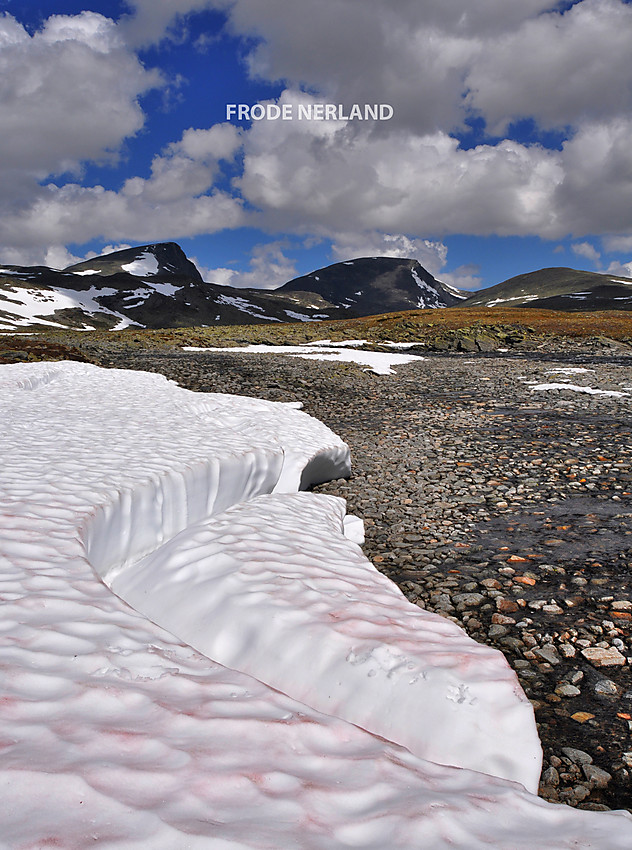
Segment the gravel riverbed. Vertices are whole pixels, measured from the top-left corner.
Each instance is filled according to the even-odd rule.
[[[161,372],[189,389],[252,395],[278,401],[302,401],[306,411],[325,422],[351,445],[353,477],[324,484],[315,489],[347,498],[348,510],[366,521],[365,555],[398,585],[413,603],[458,621],[475,640],[495,646],[506,655],[534,707],[545,757],[540,794],[546,799],[590,809],[632,808],[632,469],[632,355],[621,352],[560,351],[495,354],[437,354],[398,368],[396,375],[378,376],[352,365],[307,361],[283,356],[112,350],[103,350],[96,359],[104,365]],[[537,390],[532,385],[566,383],[623,395],[591,394],[566,388]]]

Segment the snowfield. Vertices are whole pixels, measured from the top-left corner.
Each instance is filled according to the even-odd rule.
[[[345,521],[343,500],[298,491],[317,481],[349,474],[349,449],[328,428],[290,405],[223,395],[191,393],[156,375],[104,369],[77,363],[38,363],[0,366],[1,445],[0,490],[0,666],[0,848],[159,850],[251,848],[315,850],[409,848],[623,850],[632,846],[632,818],[624,813],[596,813],[547,804],[534,796],[540,753],[530,706],[501,654],[472,642],[456,625],[412,606],[360,553],[357,521]]]
[[[423,358],[413,355],[409,355],[360,350],[348,350],[365,344],[365,340],[352,340],[340,342],[332,342],[328,340],[320,340],[310,343],[295,345],[283,345],[251,344],[243,347],[215,348],[184,346],[183,351],[232,354],[236,353],[255,354],[280,354],[314,360],[357,363],[365,370],[384,375],[393,374],[393,367],[411,362],[422,362]]]

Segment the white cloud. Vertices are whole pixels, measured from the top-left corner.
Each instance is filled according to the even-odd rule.
[[[626,253],[632,253],[632,235],[626,236],[617,235],[615,236],[609,236],[604,238],[603,241],[604,250],[608,253],[615,253],[619,252]]]
[[[38,187],[30,203],[8,215],[0,216],[0,251],[4,258],[19,255],[23,263],[43,262],[48,245],[82,244],[95,238],[143,242],[177,239],[239,226],[244,220],[242,202],[227,192],[215,190],[214,183],[222,160],[231,159],[240,146],[239,131],[233,126],[223,124],[204,130],[187,129],[179,141],[171,144],[153,160],[150,178],[133,177],[127,180],[119,192],[98,186],[84,187],[78,183],[54,184]]]
[[[626,263],[613,262],[607,267],[606,273],[615,276],[632,278],[632,259]]]
[[[146,70],[122,42],[112,21],[96,13],[84,12],[76,16],[53,16],[32,37],[10,14],[0,17],[0,164],[4,176],[10,175],[9,185],[68,171],[77,172],[83,162],[103,159],[115,155],[124,139],[137,133],[143,127],[144,115],[137,100],[140,95],[160,83],[159,74]]]
[[[577,255],[588,259],[595,263],[598,263],[600,259],[600,254],[591,243],[585,242],[571,244],[571,250]]]
[[[405,131],[393,132],[387,137],[340,122],[295,121],[289,122],[257,122],[244,137],[244,172],[238,184],[247,201],[266,212],[262,218],[270,228],[318,230],[333,237],[338,233],[378,230],[389,233],[406,233],[414,237],[429,233],[440,235],[451,232],[517,234],[539,232],[545,235],[562,235],[551,201],[555,187],[564,178],[559,152],[507,141],[495,146],[483,145],[471,150],[460,150],[457,140],[442,132],[420,137]],[[286,91],[280,100],[292,103],[310,100],[307,95]]]
[[[98,237],[139,243],[175,239],[239,226],[243,220],[242,208],[239,202],[225,192],[215,192],[197,197],[185,196],[163,205],[156,205],[144,195],[130,196],[105,189],[100,186],[85,188],[76,184],[67,184],[62,187],[52,185],[27,209],[12,217],[6,217],[0,221],[0,245],[24,248],[71,242],[81,244]]]
[[[632,200],[632,147],[630,143],[632,132],[632,119],[626,117],[613,119],[607,122],[591,122],[581,127],[571,139],[564,144],[561,159],[564,177],[557,187],[552,200],[557,216],[567,231],[578,235],[592,233],[615,233],[624,234],[630,231],[630,211]]]
[[[75,256],[63,245],[51,245],[46,252],[44,260],[44,265],[54,269],[61,270],[76,263],[81,262],[82,258]]]
[[[632,7],[618,0],[583,0],[564,13],[553,12],[526,20],[518,28],[487,41],[468,69],[466,84],[469,89],[467,103],[484,116],[495,133],[503,133],[512,119],[532,116],[541,127],[577,126],[587,120],[603,120],[629,111],[632,101],[630,86],[632,82],[632,54],[629,50],[629,34],[632,29]]]
[[[482,280],[480,276],[480,267],[475,264],[467,264],[458,267],[449,273],[442,273],[437,276],[439,280],[462,290],[473,291],[480,289],[482,285]]]
[[[305,0],[299,4],[290,0],[234,0],[229,7],[230,26],[235,33],[256,38],[257,42],[249,55],[251,74],[271,80],[283,80],[294,87],[305,85],[345,102],[391,102],[396,108],[396,125],[413,127],[419,132],[431,132],[441,126],[448,130],[461,123],[465,116],[462,100],[464,78],[478,57],[492,51],[500,35],[515,30],[524,21],[559,4],[550,0],[525,0],[509,3],[504,0],[479,0],[475,3],[443,0],[403,0],[395,4],[388,0],[360,3],[355,0]]]
[[[340,261],[361,257],[380,256],[416,259],[429,271],[435,276],[445,264],[447,255],[447,247],[441,243],[423,239],[412,239],[403,234],[390,234],[374,231],[361,233],[340,233],[335,236],[332,246],[332,254],[335,259]]]
[[[122,190],[122,194],[131,199],[141,199],[150,204],[167,204],[201,196],[211,188],[219,171],[221,161],[232,160],[241,144],[237,128],[228,124],[218,124],[207,130],[197,130],[190,128],[184,132],[180,141],[168,145],[161,155],[154,157],[151,167],[151,177],[147,179],[136,177],[127,180]]]
[[[562,14],[559,0],[412,0],[360,2],[349,0],[175,0],[127,0],[130,13],[117,24],[101,15],[53,16],[32,36],[9,14],[0,19],[0,250],[43,260],[48,249],[94,239],[136,241],[182,238],[247,224],[272,234],[290,232],[333,239],[337,257],[355,253],[414,252],[434,274],[441,271],[441,238],[452,233],[544,236],[553,239],[618,234],[603,245],[628,245],[632,196],[632,98],[632,56],[625,41],[632,25],[632,5],[618,0],[580,0]],[[380,124],[329,122],[257,122],[241,133],[233,126],[191,127],[153,158],[150,174],[130,176],[118,190],[80,184],[82,164],[118,156],[126,139],[139,132],[145,119],[138,98],[152,86],[165,85],[157,72],[145,70],[130,46],[147,45],[196,25],[195,13],[207,9],[223,10],[235,35],[255,38],[244,45],[253,75],[288,81],[281,101],[296,104],[316,98],[298,91],[301,83],[337,102],[390,102],[396,108],[394,120]],[[507,140],[462,150],[451,132],[462,123],[472,109],[499,130],[516,117],[531,117],[542,126],[573,125],[561,150]],[[216,189],[223,162],[233,163],[243,149],[244,169],[229,191]],[[255,258],[245,280],[273,280]],[[73,183],[41,185],[47,177],[73,171]],[[292,265],[286,257],[276,259],[281,270]],[[458,272],[473,283],[475,272]]]
[[[204,279],[210,282],[241,288],[274,289],[299,275],[294,262],[282,252],[287,246],[283,240],[254,246],[249,263],[249,272],[240,272],[227,268],[205,269],[201,272]]]
[[[140,47],[159,42],[166,38],[179,38],[176,30],[178,25],[183,26],[187,15],[221,5],[213,0],[127,0],[127,4],[130,9],[130,14],[121,19],[120,26],[128,43]]]

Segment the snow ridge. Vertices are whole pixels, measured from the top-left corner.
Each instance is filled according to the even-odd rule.
[[[317,711],[243,673],[205,657],[111,593],[90,566],[109,576],[137,559],[163,560],[191,581],[209,570],[228,588],[232,580],[245,581],[261,539],[271,545],[267,561],[252,572],[254,583],[238,592],[244,612],[261,604],[266,562],[271,581],[300,593],[297,617],[322,609],[329,593],[343,593],[345,607],[354,604],[352,647],[345,662],[372,679],[398,673],[398,658],[366,650],[359,637],[366,615],[349,590],[373,578],[359,551],[342,536],[342,501],[295,492],[321,475],[348,475],[348,449],[329,429],[289,405],[188,392],[156,375],[111,370],[75,363],[0,366],[1,465],[0,470],[0,597],[3,603],[0,693],[0,848],[51,846],[105,850],[263,848],[267,850],[428,847],[479,850],[491,848],[624,850],[632,842],[632,820],[626,814],[584,812],[546,804],[516,784],[475,771],[437,765],[341,719]],[[317,587],[308,561],[314,547],[321,563],[330,556],[346,573],[342,591],[334,572]],[[327,657],[332,645],[325,639],[306,657],[298,650],[293,665],[309,669]],[[437,661],[451,670],[466,661],[436,636]],[[241,640],[256,645],[264,636],[245,616]],[[263,538],[247,534],[262,529],[261,506],[278,524],[268,523]],[[452,691],[454,707],[467,706],[463,688]],[[409,725],[423,726],[426,720],[415,713]],[[237,560],[241,574],[230,576]],[[389,631],[388,616],[378,627]]]

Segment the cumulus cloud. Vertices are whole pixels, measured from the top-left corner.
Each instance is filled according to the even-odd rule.
[[[80,262],[83,258],[73,255],[64,245],[51,245],[47,250],[44,259],[44,265],[53,269],[62,270],[73,264]]]
[[[348,259],[371,256],[381,256],[416,259],[429,271],[435,276],[445,264],[447,256],[447,247],[440,242],[411,238],[403,234],[390,234],[374,231],[361,233],[341,233],[336,235],[332,244],[332,255],[336,260],[343,261]]]
[[[520,26],[493,39],[476,55],[466,75],[466,84],[470,92],[465,102],[483,116],[495,134],[504,133],[511,120],[530,116],[542,127],[576,126],[587,120],[601,120],[628,111],[632,103],[632,55],[628,49],[629,33],[632,29],[632,7],[618,0],[583,0],[564,13],[556,11],[526,20]]]
[[[613,235],[605,237],[602,241],[603,241],[604,250],[608,253],[618,253],[616,252],[632,253],[632,236]]]
[[[236,127],[228,124],[218,124],[207,130],[188,128],[180,140],[167,146],[164,151],[153,159],[151,166],[151,177],[147,179],[136,177],[126,180],[121,193],[126,197],[140,199],[150,204],[167,204],[201,196],[211,188],[220,169],[220,162],[232,160],[240,147],[240,134]]]
[[[249,271],[241,272],[225,267],[213,269],[206,269],[201,270],[202,275],[207,281],[224,285],[241,288],[275,289],[298,275],[294,261],[283,254],[288,245],[283,240],[254,245],[249,263]]]
[[[564,143],[561,159],[565,175],[557,186],[552,200],[558,217],[568,231],[577,234],[599,233],[604,234],[629,232],[631,224],[630,213],[632,198],[632,147],[629,143],[632,131],[632,118],[618,117],[606,122],[590,122],[582,126],[570,140]]]
[[[475,291],[481,288],[482,284],[482,280],[480,274],[480,267],[475,264],[466,264],[458,267],[449,273],[443,273],[437,277],[443,282],[462,290],[471,291]]]
[[[295,121],[291,122],[258,122],[245,134],[243,173],[237,184],[250,204],[265,211],[267,225],[280,228],[320,228],[326,233],[379,230],[384,232],[443,235],[449,232],[519,234],[537,231],[544,234],[559,234],[560,228],[551,201],[554,188],[564,177],[558,152],[508,141],[495,145],[482,145],[471,150],[461,149],[457,140],[443,132],[420,136],[401,131],[386,137],[364,132],[342,122]],[[311,96],[286,90],[280,102],[307,102]]]
[[[120,24],[121,30],[129,44],[140,47],[159,42],[166,38],[176,37],[175,29],[178,25],[183,23],[187,15],[220,5],[212,0],[127,0],[127,5],[130,9],[130,13],[122,18]]]
[[[461,124],[465,116],[463,100],[464,78],[479,58],[494,50],[498,37],[514,30],[530,18],[560,5],[549,0],[526,0],[509,3],[504,0],[479,0],[475,3],[439,0],[404,0],[395,4],[387,0],[361,4],[353,0],[306,0],[300,4],[285,0],[270,0],[265,5],[256,0],[234,0],[228,8],[229,24],[233,32],[258,39],[248,56],[251,74],[270,80],[282,80],[294,87],[306,85],[332,97],[349,102],[389,102],[395,106],[395,125],[413,127],[419,132],[430,132],[440,127],[448,129]]]
[[[130,240],[137,243],[175,239],[239,226],[243,220],[242,205],[228,193],[217,191],[197,197],[188,196],[174,199],[168,204],[158,205],[151,202],[145,194],[128,195],[98,186],[85,188],[77,184],[67,184],[59,188],[51,183],[30,207],[0,221],[0,245],[26,250],[28,246],[45,246],[70,242],[81,244],[98,237],[105,239]]]
[[[614,261],[607,267],[606,273],[614,276],[632,278],[632,259],[626,263],[622,263]]]
[[[441,239],[452,233],[540,236],[553,239],[618,234],[613,240],[629,240],[632,175],[632,56],[625,41],[632,24],[632,5],[621,0],[580,0],[572,5],[558,0],[411,0],[359,2],[351,0],[173,0],[128,0],[129,13],[116,23],[96,13],[52,17],[32,36],[11,15],[0,16],[0,245],[44,257],[49,247],[94,239],[137,241],[180,238],[248,224],[271,233],[315,234],[334,240],[334,256],[416,250],[422,263],[434,273],[442,271]],[[158,72],[145,69],[133,50],[195,27],[195,14],[209,9],[224,13],[230,33],[241,38],[251,76],[286,82],[279,102],[392,102],[396,113],[390,122],[256,122],[242,132],[227,124],[189,128],[174,142],[155,154],[149,172],[130,177],[117,190],[81,184],[82,164],[116,157],[145,121],[139,98],[152,87],[165,85]],[[481,116],[490,128],[500,133],[516,118],[532,119],[536,128],[567,127],[567,138],[558,150],[508,139],[461,148],[456,133],[471,116]],[[217,189],[224,162],[242,168],[230,188]],[[73,182],[41,186],[51,175],[61,178],[70,171]],[[465,268],[458,273],[474,285],[477,272]],[[282,269],[291,261],[283,256],[266,255]],[[254,256],[249,281],[264,272]]]
[[[0,216],[0,249],[4,258],[19,256],[22,263],[44,262],[48,245],[58,246],[69,242],[80,244],[96,238],[142,242],[177,239],[239,226],[244,220],[243,203],[231,193],[214,189],[214,182],[223,161],[231,161],[240,146],[239,132],[233,125],[214,125],[210,130],[187,129],[179,141],[168,145],[152,162],[149,178],[133,177],[125,181],[119,192],[98,186],[85,187],[78,183],[50,184],[38,188],[30,202],[15,210],[11,216]]]
[[[14,185],[16,180],[78,171],[85,160],[98,161],[115,155],[124,139],[134,135],[143,127],[145,117],[137,99],[149,89],[160,84],[160,74],[145,69],[120,38],[114,23],[101,15],[89,11],[76,16],[53,16],[32,36],[9,14],[0,17],[0,166],[4,175],[11,175],[8,185]]]
[[[571,244],[571,250],[577,255],[590,260],[596,264],[600,259],[600,254],[592,244],[588,242],[583,242],[579,243]]]

